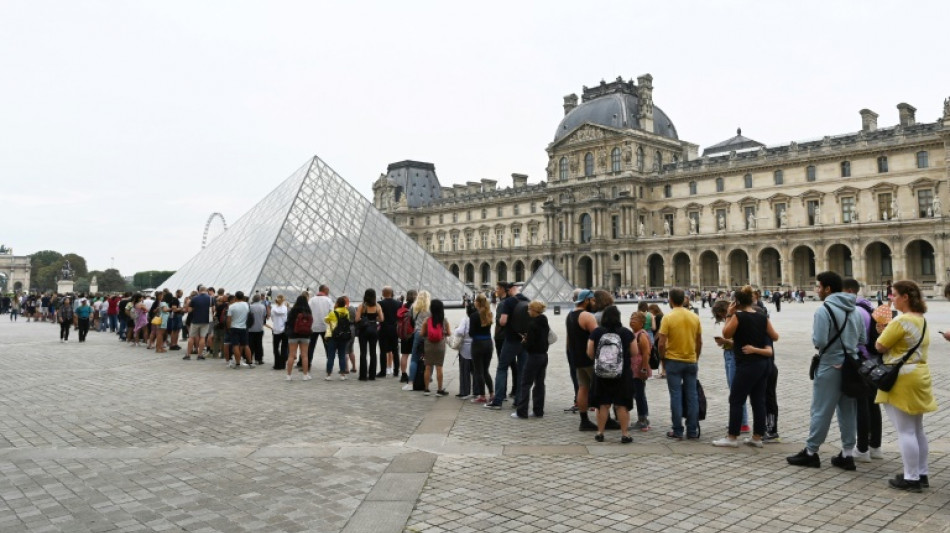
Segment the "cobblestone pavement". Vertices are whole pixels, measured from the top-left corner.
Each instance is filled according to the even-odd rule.
[[[888,490],[885,480],[902,469],[893,431],[885,417],[885,458],[844,473],[828,464],[838,449],[835,425],[821,451],[821,470],[787,467],[783,456],[799,451],[807,433],[810,384],[807,378],[811,316],[817,304],[787,304],[772,318],[782,338],[777,347],[781,442],[758,450],[713,448],[708,442],[725,434],[727,397],[721,353],[711,341],[715,331],[707,309],[701,311],[706,349],[699,367],[709,404],[701,442],[671,442],[663,437],[670,423],[665,381],[655,378],[648,383],[652,430],[634,433],[634,445],[620,446],[618,432],[602,444],[577,429],[578,417],[562,411],[570,404],[571,388],[563,352],[563,315],[548,314],[562,341],[551,350],[545,417],[526,421],[509,418],[510,410],[492,411],[468,402],[404,392],[393,378],[370,382],[321,380],[288,382],[268,365],[252,370],[228,370],[220,360],[181,361],[182,351],[160,354],[119,343],[111,333],[90,333],[89,342],[60,344],[54,325],[0,320],[0,531],[627,531],[635,529],[674,531],[950,531],[950,426],[944,409],[924,419],[931,445],[931,489],[920,495]],[[950,347],[936,332],[950,326],[950,303],[931,302],[932,367],[938,401],[944,408],[950,397]],[[447,357],[446,374],[449,392],[457,393],[457,366]],[[321,370],[325,360],[321,347],[315,361]],[[458,310],[447,313],[453,325],[461,315]]]

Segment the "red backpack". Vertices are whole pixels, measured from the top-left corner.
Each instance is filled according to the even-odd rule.
[[[426,323],[426,339],[431,343],[438,343],[442,342],[445,336],[443,329],[444,325],[440,323],[437,327],[432,321],[431,316]]]
[[[305,312],[300,312],[296,315],[293,327],[293,331],[295,335],[310,335],[312,331],[313,319],[312,314]]]
[[[407,340],[414,334],[414,326],[409,307],[403,306],[396,312],[397,325],[396,329],[397,335],[400,340]]]

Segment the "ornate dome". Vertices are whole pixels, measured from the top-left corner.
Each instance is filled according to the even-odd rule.
[[[554,140],[558,141],[579,126],[585,123],[601,125],[619,129],[642,129],[639,122],[639,100],[636,93],[637,86],[630,82],[625,82],[619,79],[609,84],[601,82],[600,86],[590,89],[585,86],[583,94],[584,103],[570,110],[564,117],[558,126]],[[653,106],[653,133],[673,139],[679,140],[675,127],[670,119],[659,107]]]

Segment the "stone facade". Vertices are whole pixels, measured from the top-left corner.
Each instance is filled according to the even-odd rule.
[[[935,122],[917,123],[913,106],[899,103],[897,126],[877,128],[877,113],[862,109],[860,131],[769,148],[740,134],[698,154],[698,146],[678,139],[670,119],[653,105],[652,77],[645,75],[636,83],[621,80],[584,90],[582,105],[573,94],[564,98],[564,117],[548,152],[547,180],[529,185],[525,175],[513,174],[511,187],[499,189],[493,179],[441,187],[441,197],[411,208],[393,180],[384,175],[374,184],[374,204],[471,287],[483,287],[501,279],[521,282],[548,257],[576,286],[629,290],[677,286],[704,289],[724,288],[749,283],[765,288],[812,288],[816,272],[829,269],[857,278],[873,290],[895,279],[914,279],[928,290],[950,279],[950,218],[945,211],[950,164],[950,100],[945,102],[943,117]],[[591,119],[578,124],[578,116]]]
[[[0,275],[5,279],[5,292],[21,292],[28,291],[30,287],[31,264],[29,256],[18,256],[14,255],[11,249],[3,248],[0,252]]]

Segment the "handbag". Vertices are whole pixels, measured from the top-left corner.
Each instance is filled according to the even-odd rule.
[[[548,334],[547,341],[549,346],[555,344],[558,340],[558,338],[556,334],[553,330],[554,329],[549,328],[549,332]]]
[[[161,317],[157,315],[153,318],[152,318],[150,323],[153,325],[161,325],[162,321]]]
[[[926,335],[927,328],[927,324],[925,320],[921,336],[916,345],[912,348],[895,364],[885,364],[881,361],[869,359],[864,361],[858,370],[859,374],[865,381],[869,385],[877,388],[886,392],[890,391],[896,383],[901,368],[906,362],[918,349]]]
[[[461,348],[463,341],[463,335],[456,333],[446,338],[446,345],[450,348],[457,351]]]

